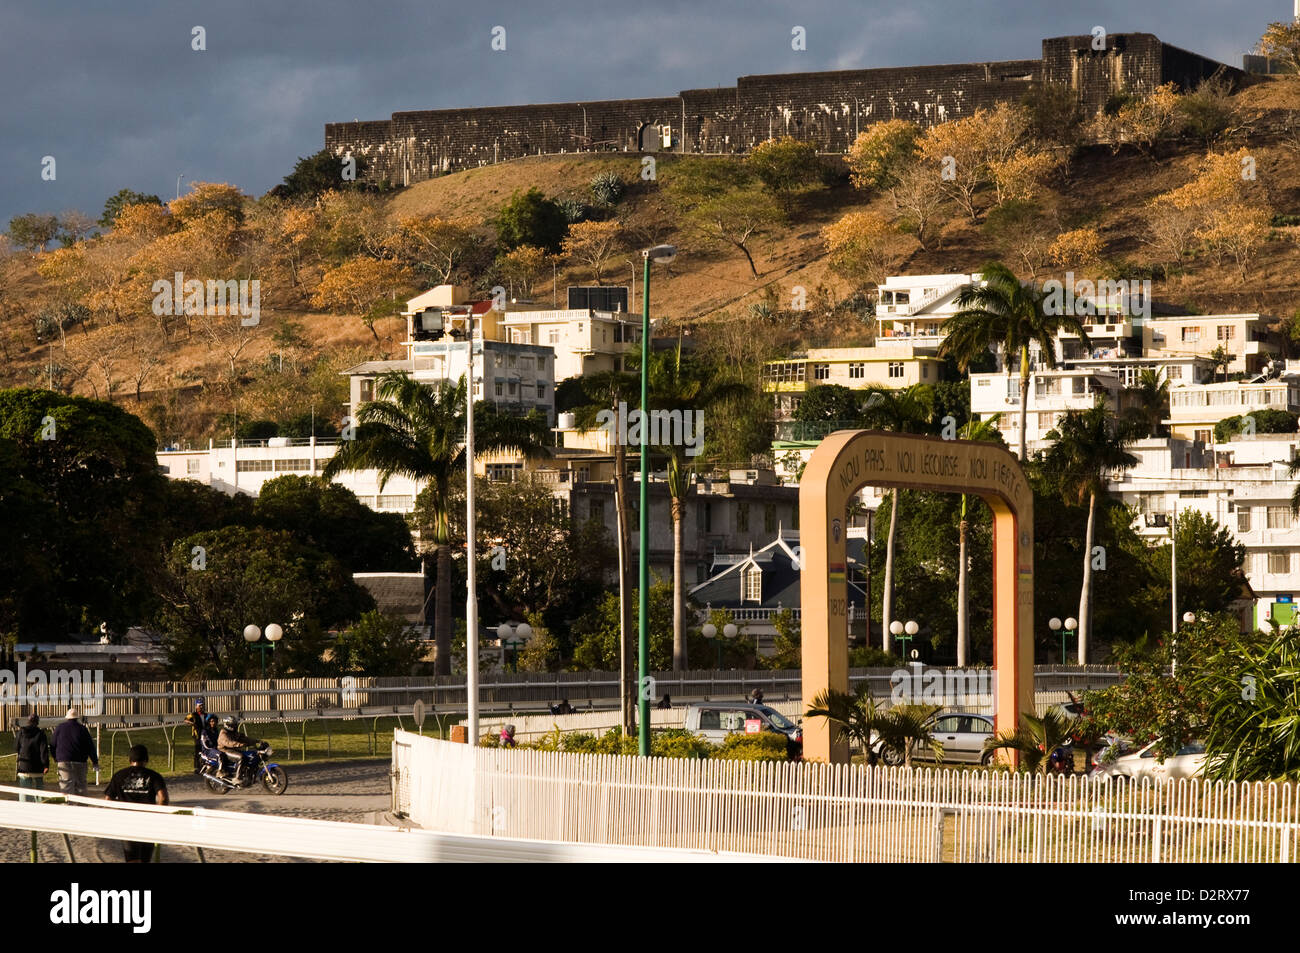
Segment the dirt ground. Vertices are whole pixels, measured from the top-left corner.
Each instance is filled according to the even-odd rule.
[[[362,823],[383,823],[382,816],[392,806],[388,759],[317,763],[296,767],[288,764],[289,786],[283,795],[273,797],[260,788],[226,795],[214,795],[196,778],[186,777],[169,781],[169,791],[173,805]],[[119,842],[73,836],[70,841],[75,861],[84,863],[121,862],[122,856]],[[0,833],[0,863],[28,862],[30,835],[25,831],[2,829]],[[68,850],[59,834],[38,834],[38,860],[43,863],[67,863]],[[207,862],[296,862],[298,858],[222,851],[215,848],[204,852]],[[163,845],[160,861],[171,863],[198,863],[195,848]],[[102,784],[89,790],[90,796],[101,796],[109,778],[101,775]]]

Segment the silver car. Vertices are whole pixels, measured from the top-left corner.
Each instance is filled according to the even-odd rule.
[[[930,718],[928,725],[933,736],[942,746],[942,761],[946,763],[965,763],[988,764],[991,757],[983,751],[984,743],[993,735],[994,726],[992,717],[977,714],[954,712],[940,712]],[[929,745],[913,745],[912,760],[934,760],[935,756]],[[891,751],[883,750],[880,758],[887,764],[903,764],[902,757]]]
[[[1161,762],[1155,756],[1155,741],[1136,752],[1123,755],[1108,763],[1101,761],[1091,776],[1094,780],[1105,782],[1115,778],[1138,780],[1145,778],[1156,780],[1190,778],[1200,776],[1204,767],[1206,756],[1205,744],[1194,742],[1181,746],[1175,754]]]

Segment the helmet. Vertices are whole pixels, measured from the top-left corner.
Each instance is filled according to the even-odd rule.
[[[237,721],[233,715],[227,715],[221,720],[222,727],[230,731],[234,731],[237,726]]]

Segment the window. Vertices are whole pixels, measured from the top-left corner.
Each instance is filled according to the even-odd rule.
[[[533,361],[531,356],[524,356],[519,358],[519,366],[521,369],[528,370],[533,368]]]
[[[1251,528],[1251,509],[1248,507],[1239,507],[1237,509],[1237,529],[1239,533],[1244,532],[1249,532]]]
[[[902,378],[904,375],[904,366],[902,362],[889,362],[888,367],[888,378]]]
[[[749,532],[749,503],[738,503],[736,511],[736,528],[738,532]]]
[[[1167,378],[1170,380],[1181,380],[1183,376],[1183,367],[1179,365],[1171,365],[1166,367]]]
[[[374,383],[373,379],[362,379],[359,383],[359,397],[361,402],[369,402],[374,400]]]
[[[604,504],[604,500],[598,499],[593,499],[589,501],[589,519],[601,526],[605,526]]]
[[[263,472],[272,470],[272,460],[239,460],[237,463],[237,472]]]
[[[1285,574],[1289,572],[1290,554],[1287,552],[1270,552],[1268,555],[1267,572],[1271,574]]]
[[[849,364],[849,375],[850,379],[865,379],[866,375],[865,370],[865,363],[856,362]]]
[[[376,504],[375,508],[379,510],[410,510],[413,506],[413,497],[409,495],[380,495],[376,497]]]
[[[764,504],[764,528],[766,533],[772,533],[776,532],[777,524],[776,508],[775,504]]]
[[[772,384],[791,383],[804,383],[806,379],[806,362],[800,361],[796,362],[775,362],[765,365],[763,372],[763,382]]]
[[[1183,327],[1181,330],[1181,340],[1185,343],[1195,343],[1200,341],[1200,334],[1201,330],[1199,326],[1194,327]]]
[[[929,365],[922,363],[921,366],[921,375],[922,379],[928,379],[929,373]]]
[[[200,472],[200,460],[196,459],[190,459],[186,461],[186,472],[192,474]]]
[[[761,603],[762,599],[762,590],[761,581],[762,575],[760,570],[756,568],[746,571],[744,582],[744,596],[742,601]]]
[[[277,472],[310,472],[311,468],[311,461],[307,458],[295,459],[276,460],[274,464],[274,470]]]
[[[496,397],[500,397],[504,396],[504,381],[497,380],[494,385],[494,393]]]
[[[1207,429],[1199,429],[1194,431],[1194,441],[1205,444],[1209,444],[1212,439],[1212,431]]]
[[[814,365],[814,379],[819,381],[824,380],[828,380],[830,377],[830,365],[823,363]]]
[[[1291,529],[1291,513],[1288,506],[1267,506],[1267,520],[1266,525],[1268,529]]]
[[[546,389],[546,382],[540,380],[536,382],[536,398],[540,401],[545,399]]]
[[[704,502],[699,504],[696,511],[697,515],[697,527],[700,532],[711,532],[712,526],[712,502]]]
[[[556,328],[548,329],[547,342],[550,345],[556,345],[560,343],[560,330]]]
[[[511,352],[508,356],[508,365],[511,367],[515,367],[517,363],[517,355]]]
[[[701,709],[699,715],[699,730],[720,730],[721,724],[720,712],[715,709]]]
[[[1225,326],[1221,325],[1217,327],[1217,340],[1222,341],[1229,341],[1234,340],[1235,334],[1235,326]]]

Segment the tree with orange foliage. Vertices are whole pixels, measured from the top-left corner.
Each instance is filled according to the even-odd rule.
[[[228,217],[236,224],[243,223],[245,197],[237,187],[223,183],[194,182],[187,194],[176,199],[169,203],[170,211],[182,225],[187,225],[191,222],[211,213],[218,213]]]
[[[606,262],[622,244],[623,225],[615,220],[601,222],[591,221],[572,224],[562,244],[562,255],[566,258],[586,265],[593,271],[598,285],[603,284],[603,274]]]
[[[903,258],[903,235],[883,217],[873,212],[851,212],[822,230],[822,237],[827,249],[832,270],[850,281],[878,286]]]
[[[475,233],[476,221],[469,217],[446,219],[436,216],[415,216],[400,218],[397,232],[390,237],[388,245],[397,256],[421,272],[426,272],[435,277],[435,284],[447,284],[459,264],[479,244],[479,236]]]
[[[378,336],[374,326],[377,319],[391,313],[398,293],[412,285],[412,276],[404,267],[390,260],[378,260],[363,256],[357,256],[325,273],[312,299],[313,306],[336,312],[350,312],[359,314],[363,323],[378,342]]]
[[[847,155],[851,182],[855,188],[863,190],[874,189],[883,191],[893,187],[902,171],[914,163],[917,157],[917,143],[921,135],[920,128],[915,123],[899,119],[892,119],[873,124],[858,134]]]

